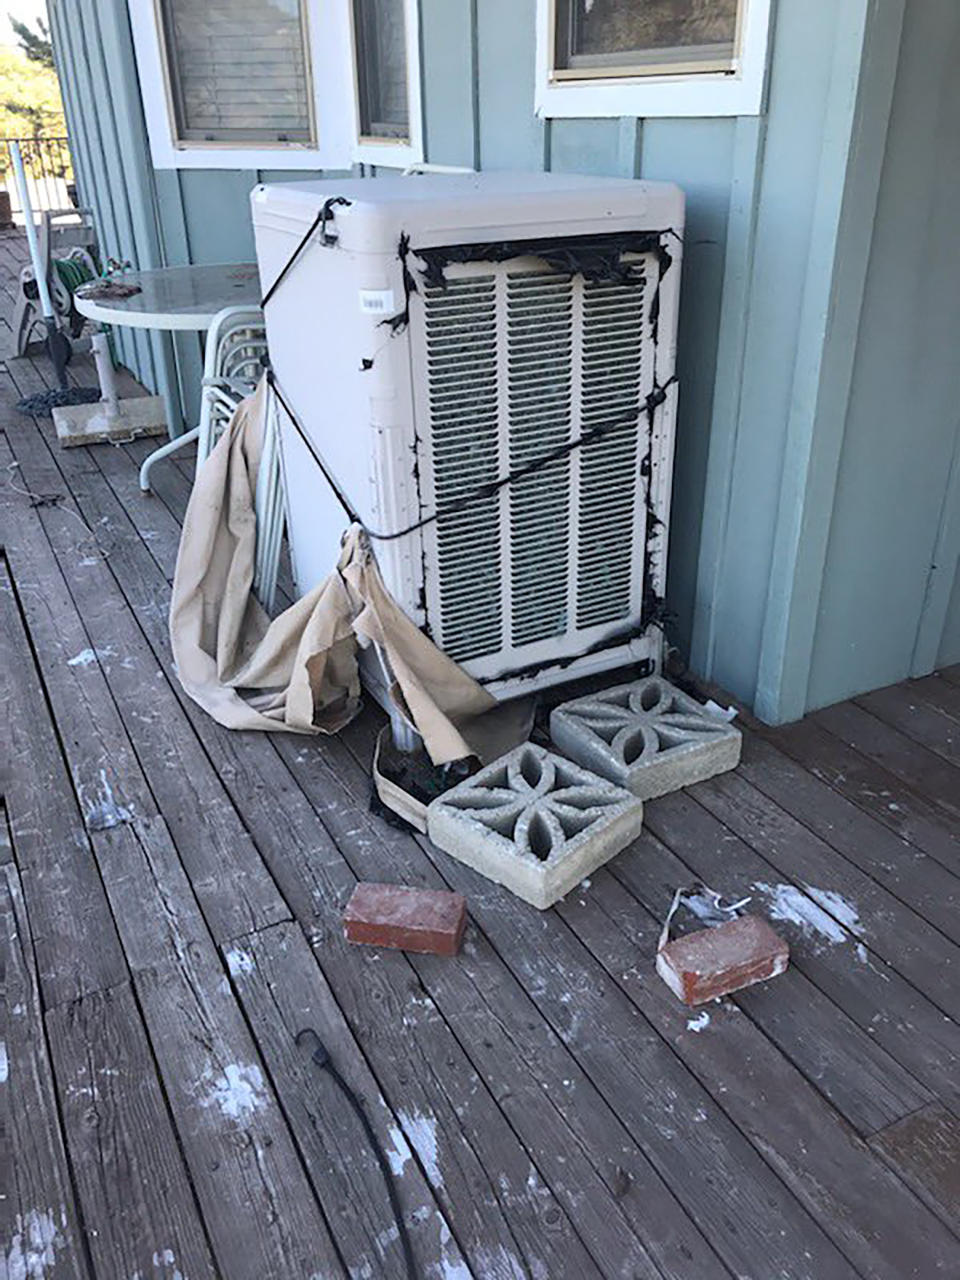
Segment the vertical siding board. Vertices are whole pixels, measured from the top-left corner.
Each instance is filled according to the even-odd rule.
[[[132,178],[124,169],[115,126],[113,101],[119,67],[112,65],[109,74],[104,52],[104,38],[102,23],[105,13],[120,0],[108,0],[107,4],[96,5],[90,0],[80,0],[79,13],[82,26],[87,72],[90,78],[91,93],[96,103],[97,121],[104,178],[111,195],[117,255],[130,260],[134,266],[150,266],[149,261],[141,261],[131,215],[130,201],[140,195]],[[132,356],[131,367],[140,379],[153,390],[157,387],[149,337],[143,330],[120,327],[125,350]]]
[[[702,120],[646,120],[643,130],[641,170],[642,178],[675,181],[686,192],[687,208],[678,341],[678,375],[680,383],[667,587],[668,603],[675,620],[670,638],[684,654],[689,653],[708,462],[713,393],[717,370],[717,345],[720,320],[731,181],[735,154],[736,122],[725,119]]]
[[[618,123],[618,147],[617,172],[620,177],[634,178],[640,176],[641,169],[642,133],[642,121],[633,117],[622,117]]]
[[[70,131],[74,163],[78,166],[83,205],[92,209],[102,261],[115,250],[110,195],[102,190],[103,183],[98,181],[101,171],[98,161],[100,145],[97,122],[90,109],[91,101],[90,84],[78,31],[78,12],[76,0],[58,0],[56,10],[59,35],[57,59],[64,81],[64,105],[72,124]],[[128,360],[128,343],[121,332],[115,332],[118,356],[123,360]]]
[[[960,328],[960,267],[956,251],[956,227],[960,204],[960,87],[954,70],[960,51],[960,11],[946,0],[906,6],[901,53],[839,472],[812,664],[809,700],[814,707],[901,678],[919,667],[918,626],[924,646],[923,661],[956,646],[949,636],[931,637],[930,564],[944,573],[943,593],[950,589],[952,551],[941,542],[960,397],[960,366],[956,358],[956,335]],[[956,625],[949,604],[944,614],[945,626]]]
[[[185,222],[180,184],[180,171],[168,169],[154,171],[154,190],[158,231],[163,261],[166,266],[187,265],[190,261],[190,247]]]
[[[477,9],[477,64],[480,168],[542,171],[545,158],[545,131],[543,122],[534,114],[534,84],[536,49],[535,32],[536,0],[481,0]]]
[[[182,170],[180,175],[184,215],[192,261],[198,263],[216,263],[250,261],[256,257],[249,197],[258,180],[257,172],[248,170]]]
[[[138,258],[142,266],[157,267],[165,265],[157,208],[157,194],[139,88],[132,37],[126,5],[116,0],[113,4],[101,6],[101,20],[104,56],[115,90],[110,99],[120,105],[113,112]],[[172,336],[158,331],[148,331],[146,335],[152,352],[156,379],[155,388],[164,399],[170,434],[179,434],[183,426],[181,398]]]
[[[89,174],[89,194],[95,213],[99,245],[103,259],[121,252],[120,238],[114,210],[113,193],[108,180],[97,106],[86,48],[82,10],[79,0],[64,0],[62,10],[67,60],[72,71],[79,116],[83,121],[88,142]],[[132,366],[135,362],[135,351],[126,332],[118,328],[116,338],[121,359]]]
[[[703,508],[696,573],[689,663],[694,671],[708,675],[714,668],[718,600],[730,511],[748,327],[765,124],[760,118],[741,118],[735,123],[715,377],[703,493]]]
[[[834,146],[849,127],[849,120],[828,117],[832,71],[844,56],[856,67],[860,49],[837,47],[837,37],[851,18],[831,0],[786,0],[778,6],[764,159],[761,172],[739,418],[721,571],[716,592],[716,631],[712,675],[738,695],[751,700],[756,689],[778,511],[798,347],[804,339],[801,322],[825,141]],[[853,0],[858,8],[870,0]]]
[[[288,182],[318,181],[324,178],[334,178],[338,177],[351,178],[355,175],[349,170],[334,170],[294,171],[287,169],[259,170],[256,175],[256,183],[273,184]]]
[[[163,264],[167,266],[188,265],[192,260],[184,213],[179,170],[154,170],[154,191],[157,223]],[[199,400],[203,366],[201,344],[194,333],[172,333],[170,338],[174,355],[174,366],[180,424],[185,430],[197,422],[199,415]]]
[[[911,665],[911,676],[928,675],[938,664],[947,665],[960,660],[960,615],[955,615],[953,599],[960,587],[960,423],[955,430],[953,449],[936,542],[926,588]],[[944,656],[955,652],[957,657]]]
[[[620,139],[620,123],[618,119],[557,119],[550,122],[547,166],[551,171],[609,176],[619,176],[621,162]]]
[[[126,8],[115,1],[97,6],[100,33],[98,65],[104,84],[110,87],[103,110],[111,129],[111,141],[115,148],[119,169],[117,178],[123,185],[131,241],[138,265],[143,269],[162,265],[155,214],[152,172],[135,68],[134,55]],[[142,365],[143,372],[152,371],[151,386],[165,396],[170,413],[170,390],[173,373],[172,352],[169,337],[155,332],[138,331],[140,354],[148,353]],[[169,421],[175,432],[179,427],[178,414]]]
[[[63,0],[48,0],[48,8],[55,61],[61,88],[80,203],[85,207],[90,207],[93,190],[90,153],[87,122],[79,105],[76,84],[78,72],[73,60],[73,51],[69,41],[69,21],[63,12]]]
[[[249,261],[256,258],[250,204],[250,193],[257,184],[259,175],[251,170],[180,170],[176,192],[170,187],[165,192],[165,221],[178,247],[185,245],[191,263],[208,263]],[[176,344],[184,411],[189,422],[196,422],[199,414],[199,397],[202,374],[202,342],[194,333],[179,335]]]
[[[828,120],[850,121],[850,130],[829,131],[825,137],[818,178],[801,318],[801,334],[793,380],[767,605],[759,664],[755,705],[762,718],[781,721],[799,718],[806,709],[818,602],[820,598],[851,381],[896,72],[904,6],[903,0],[893,0],[881,8],[845,6],[836,49],[841,63],[833,68]]]
[[[960,664],[960,560],[958,560],[952,591],[948,603],[939,651],[937,655],[936,666],[943,667]]]
[[[476,77],[475,54],[474,6],[471,0],[421,0],[420,28],[421,36],[421,70],[423,89],[425,158],[432,163],[475,167],[477,146],[474,90]]]

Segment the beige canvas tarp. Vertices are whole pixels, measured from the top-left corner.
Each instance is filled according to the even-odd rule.
[[[323,583],[271,621],[252,593],[256,539],[255,495],[269,391],[264,379],[253,396],[244,401],[197,476],[184,521],[176,569],[170,616],[171,644],[179,678],[186,692],[220,724],[236,729],[335,734],[361,707],[357,644],[376,643],[394,676],[393,700],[419,732],[434,765],[476,755],[485,763],[527,738],[531,710],[524,702],[501,704],[431,642],[401,610],[385,589],[366,535],[358,524],[345,530],[338,565]]]

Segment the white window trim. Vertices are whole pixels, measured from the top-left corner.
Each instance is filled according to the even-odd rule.
[[[407,42],[408,98],[411,137],[408,142],[366,140],[359,137],[359,110],[353,41],[351,0],[306,0],[309,53],[316,135],[316,144],[290,142],[270,146],[221,143],[176,143],[167,89],[163,48],[155,0],[128,0],[140,86],[153,164],[156,169],[281,170],[349,169],[354,162],[366,162],[388,167],[405,167],[423,160],[418,17],[418,0],[404,0]]]
[[[763,110],[771,0],[745,0],[738,65],[734,73],[707,73],[561,80],[551,79],[553,56],[550,37],[553,0],[537,0],[537,53],[535,106],[538,116],[548,118],[631,117],[694,117],[759,115]]]

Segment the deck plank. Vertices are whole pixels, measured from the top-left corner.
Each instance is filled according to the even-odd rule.
[[[960,876],[960,831],[957,823],[930,801],[914,791],[901,779],[808,719],[761,733],[780,750],[791,757],[807,772],[849,800],[881,826],[887,828],[901,839],[940,862],[949,871]]]
[[[793,1277],[857,1274],[811,1216],[646,1018],[642,1017],[554,911],[535,913],[505,890],[436,851],[423,838],[413,841],[427,857],[442,861],[446,882],[467,895],[471,914],[531,996],[539,1010],[622,1117],[681,1202],[734,1273],[751,1272],[751,1241],[772,1212],[780,1225],[777,1238],[770,1241],[765,1264],[774,1275],[781,1268]],[[341,734],[363,765],[369,765],[380,719],[369,714]],[[728,1212],[727,1187],[738,1187],[738,1212],[735,1221]]]
[[[941,932],[954,943],[960,942],[960,877],[877,822],[758,735],[747,736],[738,773],[778,806]]]
[[[74,791],[51,719],[5,561],[0,566],[0,703],[5,709],[8,737],[0,767],[13,844],[28,908],[44,1005],[49,1008],[120,983],[128,976],[126,964]],[[20,584],[21,591],[43,591],[42,582]]]
[[[340,1264],[247,1030],[232,998],[223,989],[225,974],[190,902],[191,897],[162,825],[146,816],[99,833],[116,869],[110,880],[127,951],[138,967],[137,990],[220,1269],[233,1276],[340,1274]],[[181,936],[178,929],[186,918],[190,931]],[[216,880],[229,892],[221,873]],[[154,858],[145,856],[152,841]],[[32,470],[21,468],[32,483]]]
[[[739,993],[731,999],[829,1101],[863,1137],[907,1115],[933,1099],[933,1095],[815,985],[794,962],[776,983],[762,984]],[[664,919],[676,887],[697,882],[698,874],[648,831],[638,841],[610,864],[610,873],[645,909],[659,919]],[[724,893],[739,896],[742,886],[733,881],[723,886]],[[625,923],[626,915],[621,902],[620,919]]]
[[[856,697],[855,704],[954,766],[960,765],[960,724],[946,710],[914,694],[912,683],[887,687]]]
[[[808,890],[826,912],[860,939],[863,946],[929,995],[944,1013],[960,1020],[960,948],[892,894],[824,842],[814,832],[780,808],[737,771],[690,787],[690,794],[729,829],[759,852],[771,868],[767,883],[780,880]],[[763,896],[770,898],[771,890],[757,890]]]
[[[876,761],[955,820],[960,816],[960,768],[910,738],[863,708],[852,703],[845,703],[816,712],[811,719],[847,744]]]
[[[167,1097],[220,1272],[237,1280],[260,1280],[264,1277],[335,1277],[344,1274],[325,1221],[309,1183],[261,1059],[219,963],[207,948],[184,946],[177,956],[137,975],[136,990]]]
[[[735,1007],[710,1006],[710,1026],[690,1034],[690,1013],[648,969],[671,895],[663,894],[658,915],[648,914],[609,872],[600,871],[584,894],[572,894],[558,910],[644,1016],[669,1040],[677,1054],[763,1154],[819,1224],[861,1272],[874,1279],[900,1280],[905,1275],[948,1275],[957,1254],[957,1240],[898,1180],[749,1018],[738,1014]],[[793,1014],[799,1021],[804,1011],[798,1007]]]
[[[410,956],[423,988],[404,1016],[415,1021],[439,1008],[496,1094],[500,1105],[533,1156],[539,1170],[560,1197],[587,1240],[614,1253],[602,1259],[609,1270],[618,1249],[625,1258],[638,1247],[625,1239],[620,1219],[626,1218],[665,1276],[713,1276],[723,1271],[716,1256],[648,1161],[641,1148],[559,1037],[544,1023],[522,985],[511,974],[478,928],[470,928],[461,956],[453,960]],[[362,810],[370,779],[336,738],[303,745],[280,739],[276,746],[359,877],[445,888],[445,883],[417,848]]]
[[[787,900],[794,919],[775,919],[774,925],[789,940],[792,963],[922,1084],[954,1108],[960,1107],[960,1025],[945,1015],[929,999],[879,959],[859,951],[859,938],[822,913],[816,903],[801,892]],[[653,801],[645,810],[646,827],[690,868],[698,878],[728,896],[743,896],[757,883],[770,883],[772,867],[764,858],[687,794],[680,792]]]
[[[38,980],[34,965],[30,931],[17,869],[9,863],[0,867],[0,1273],[9,1278],[47,1275],[68,1280],[86,1280],[91,1274],[76,1208],[43,1026]],[[0,814],[0,831],[9,849],[10,843]]]
[[[261,1050],[312,1182],[327,1213],[348,1273],[400,1280],[406,1275],[403,1255],[383,1179],[369,1149],[366,1135],[333,1081],[312,1062],[308,1052],[295,1046],[295,1035],[306,1026],[315,1030],[331,1055],[335,1067],[357,1093],[389,1159],[414,1253],[424,1274],[439,1263],[448,1273],[469,1279],[472,1275],[397,1121],[384,1098],[300,928],[293,923],[277,925],[236,941],[226,952],[232,982]]]
[[[874,1136],[872,1144],[915,1191],[956,1232],[960,1235],[960,1119],[941,1105],[935,1104],[916,1112]]]
[[[911,697],[916,697],[943,715],[951,717],[955,722],[960,723],[960,689],[940,672],[935,672],[928,676],[912,679],[904,686]]]
[[[957,1243],[930,1214],[924,1212],[848,1127],[748,1019],[733,1016],[719,1029],[727,1044],[688,1032],[688,1013],[653,975],[641,972],[642,958],[654,956],[660,924],[602,870],[584,891],[571,893],[556,912],[602,964],[606,974],[672,1047],[677,1056],[752,1141],[818,1223],[864,1274],[898,1280],[906,1263],[916,1261],[916,1249],[903,1246],[899,1214],[914,1223],[905,1233],[912,1239],[922,1236],[931,1249],[919,1270],[945,1274]],[[453,884],[463,892],[480,878],[441,854],[431,853]],[[693,1096],[689,1085],[679,1094],[693,1122],[716,1129],[716,1117]],[[596,909],[603,894],[617,901],[626,921],[624,929],[611,928],[612,913]],[[688,1117],[675,1105],[665,1121],[679,1143]],[[481,901],[511,896],[497,889],[481,892]],[[666,911],[673,890],[671,885],[663,890],[662,914]],[[542,947],[550,913],[545,913],[538,944]],[[477,914],[476,888],[469,899]],[[915,1092],[904,1104],[911,1107],[919,1096]],[[607,990],[605,1004],[612,1004],[612,992]],[[500,903],[496,916],[506,911]]]
[[[446,1025],[429,1026],[426,1044],[413,1046],[403,1035],[383,1060],[381,1086],[392,1104],[413,1117],[427,1117],[436,1127],[438,1159],[448,1170],[443,1204],[455,1233],[470,1261],[522,1257],[535,1269],[578,1265],[586,1277],[596,1270],[557,1202],[519,1205],[508,1220],[485,1168],[514,1165],[514,1178],[523,1184],[529,1173],[529,1159],[486,1090],[476,1090],[476,1077]],[[287,900],[296,905],[302,925],[314,935],[355,882],[329,838],[319,839],[317,817],[291,779],[272,745],[260,735],[235,735],[210,722],[182,695],[178,695],[193,723],[203,729],[205,745]],[[101,475],[78,468],[70,483],[89,522],[97,523],[110,511],[112,547],[109,564],[158,656],[167,651],[165,611],[169,600],[169,586]],[[326,954],[323,965],[341,1003],[352,1002],[351,1022],[359,1029],[365,1023],[363,981],[373,984],[374,973],[361,980],[355,960],[343,959],[336,983]],[[378,998],[390,1002],[383,1007],[401,1008],[405,1002],[410,970],[405,959],[393,958],[380,972],[391,971]],[[419,1070],[413,1074],[398,1065],[409,1052],[416,1052]],[[415,1122],[407,1138],[422,1137],[422,1130]],[[549,1211],[549,1231],[543,1231],[543,1211]],[[393,1091],[386,1084],[386,1072],[392,1075]],[[397,1096],[411,1099],[405,1106],[397,1101]]]
[[[100,823],[154,816],[162,809],[219,941],[289,917],[289,911],[170,689],[163,671],[124,602],[102,552],[90,549],[74,508],[61,503],[40,510],[40,522],[21,496],[0,493],[0,503],[8,528],[8,556],[23,581],[43,582],[43,590],[27,594],[24,606],[41,660],[55,715],[65,731],[64,741],[77,792]],[[36,431],[18,433],[15,449],[23,488],[53,493],[60,472]],[[63,463],[79,473],[100,473],[82,456]],[[112,535],[107,524],[93,522],[105,550]],[[6,444],[0,441],[0,467],[9,457]],[[113,698],[125,707],[125,719],[121,717]]]
[[[155,1067],[130,985],[124,985],[107,992],[95,993],[49,1013],[46,1020],[73,1172],[76,1179],[88,1243],[98,1276],[157,1276],[172,1280],[174,1275],[214,1278],[216,1274],[190,1184],[156,1076]]]

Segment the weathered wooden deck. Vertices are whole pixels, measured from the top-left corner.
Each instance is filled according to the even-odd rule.
[[[49,423],[17,414],[15,400],[44,385],[45,359],[0,364],[0,697],[3,749],[0,824],[0,1181],[0,1274],[9,1280],[381,1277],[402,1276],[402,1259],[380,1174],[344,1101],[292,1042],[301,1025],[313,1025],[362,1097],[389,1152],[422,1276],[499,1277],[882,1278],[960,1277],[960,669],[860,698],[778,732],[752,727],[738,772],[650,804],[644,837],[556,909],[541,914],[368,812],[372,712],[335,740],[227,733],[183,697],[172,669],[165,622],[189,464],[156,467],[156,497],[137,492],[142,445],[59,451]],[[653,974],[657,928],[674,886],[698,878],[775,911],[794,951],[786,976],[690,1016]],[[339,911],[357,878],[455,887],[468,895],[471,922],[463,954],[453,961],[348,947],[340,937]],[[8,285],[20,242],[0,238]]]

